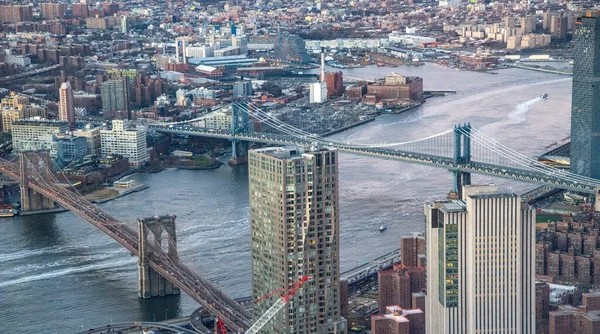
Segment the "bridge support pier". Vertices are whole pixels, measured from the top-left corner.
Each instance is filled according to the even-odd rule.
[[[21,211],[25,212],[51,209],[55,207],[54,201],[40,194],[29,188],[28,183],[30,177],[41,177],[49,182],[54,182],[48,174],[51,164],[50,156],[48,151],[30,152],[19,152],[19,166],[21,178],[19,182],[20,183],[21,203]]]
[[[168,248],[166,252],[167,257],[174,262],[178,261],[178,255],[176,245],[176,227],[175,222],[176,216],[172,215],[166,215],[147,218],[138,218],[138,249],[139,253],[138,264],[138,293],[139,297],[144,299],[161,296],[180,294],[180,289],[175,286],[169,281],[149,266],[149,260],[150,256],[160,256],[151,252],[149,246],[155,249],[160,249],[164,250],[161,245],[166,244]],[[164,231],[166,235],[162,235]],[[149,236],[152,237],[149,241]]]
[[[237,102],[232,104],[232,127],[231,129],[233,137],[237,134],[247,134],[249,126],[248,117],[248,106],[247,102]],[[232,155],[228,163],[234,165],[247,163],[248,142],[244,141],[239,141],[234,139],[232,142]]]
[[[249,148],[248,143],[249,142],[233,140],[235,141],[232,141],[232,154],[230,159],[229,160],[229,164],[235,165],[247,163],[247,153]]]
[[[471,162],[471,140],[470,136],[471,124],[464,124],[463,126],[459,125],[454,127],[455,140],[454,159],[454,163],[456,166],[468,164]],[[450,170],[453,174],[453,186],[451,191],[448,196],[449,199],[458,199],[462,198],[462,187],[471,184],[471,173],[466,172],[462,172],[458,170]]]

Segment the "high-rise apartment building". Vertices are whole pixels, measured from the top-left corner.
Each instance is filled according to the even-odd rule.
[[[142,128],[127,128],[126,123],[121,120],[112,120],[112,129],[104,129],[100,131],[101,145],[101,150],[102,156],[119,155],[128,158],[130,165],[135,166],[140,166],[149,159],[147,150],[146,131]]]
[[[299,63],[308,63],[311,59],[306,50],[305,41],[300,37],[296,35],[292,35],[285,33],[283,33],[278,35],[275,41],[274,58],[284,62]]]
[[[568,20],[566,16],[560,15],[553,15],[551,18],[550,29],[552,36],[558,39],[565,39],[567,36],[567,28]]]
[[[462,200],[436,202],[425,206],[426,222],[427,284],[426,309],[427,319],[427,333],[535,333],[535,274],[534,270],[535,234],[535,211],[522,206],[520,197],[510,192],[499,191],[495,186],[464,186]]]
[[[73,91],[69,82],[63,82],[59,90],[59,119],[68,123],[73,124],[75,123],[75,116],[73,96]]]
[[[574,56],[572,96],[570,163],[571,172],[589,177],[600,178],[600,87],[597,83],[600,79],[600,53],[598,49],[600,42],[600,17],[585,17],[577,18],[576,27],[574,33]]]
[[[67,8],[66,4],[65,4],[49,2],[47,3],[42,3],[40,4],[41,10],[41,17],[45,19],[49,19],[64,18],[65,14],[66,14]]]
[[[339,230],[338,169],[338,155],[335,149],[313,148],[309,150],[293,147],[256,149],[249,151],[250,231],[251,239],[252,289],[253,298],[258,298],[294,283],[306,275],[312,276],[281,311],[263,328],[262,333],[279,334],[344,333],[346,324],[340,313]],[[253,315],[256,320],[269,309],[277,296],[253,305]]]
[[[104,117],[109,119],[113,118],[122,119],[131,119],[129,107],[129,96],[127,80],[126,78],[120,78],[116,79],[113,79],[103,82],[101,88],[101,95],[103,106],[103,111]]]
[[[31,21],[33,20],[33,6],[11,5],[0,6],[0,23],[15,23]]]

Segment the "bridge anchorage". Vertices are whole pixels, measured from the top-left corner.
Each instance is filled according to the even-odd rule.
[[[163,250],[163,232],[166,233],[167,247],[167,256],[171,261],[175,262],[179,260],[176,242],[176,234],[175,215],[167,215],[163,216],[156,216],[148,218],[138,218],[138,250],[139,254],[138,261],[138,294],[140,298],[148,299],[154,297],[180,294],[180,289],[167,279],[151,267],[149,261],[152,254],[149,249],[159,249]]]
[[[29,180],[41,177],[48,182],[53,177],[49,174],[47,166],[51,166],[51,158],[48,150],[43,151],[24,151],[19,153],[19,160],[20,181],[19,179],[21,198],[21,211],[25,212],[51,209],[55,207],[55,204],[53,200],[40,194],[29,187]]]

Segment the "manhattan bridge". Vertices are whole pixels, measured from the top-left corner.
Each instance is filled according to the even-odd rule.
[[[334,140],[309,133],[286,124],[251,104],[243,102],[232,104],[232,126],[230,130],[218,130],[193,126],[198,119],[182,122],[148,125],[148,129],[164,133],[226,139],[232,142],[232,160],[240,162],[245,161],[249,143],[259,143],[280,145],[325,146],[347,153],[418,164],[445,169],[454,174],[454,191],[459,192],[462,186],[471,183],[471,173],[480,174],[540,184],[550,188],[564,189],[593,195],[600,186],[600,181],[548,166],[495,141],[468,124],[458,125],[441,133],[417,140],[395,143],[356,143]],[[205,279],[183,264],[178,258],[174,224],[162,223],[170,220],[157,217],[152,222],[139,218],[137,229],[111,215],[82,197],[75,189],[68,189],[57,180],[61,171],[53,168],[46,152],[22,152],[17,163],[0,158],[0,171],[20,184],[22,194],[28,194],[32,198],[42,198],[41,202],[57,203],[96,227],[123,246],[134,256],[138,257],[138,269],[141,278],[150,269],[164,281],[185,292],[215,317],[220,317],[230,331],[243,332],[252,326],[252,314]],[[249,132],[249,119],[266,125],[276,133]],[[165,233],[167,250],[160,241]],[[149,242],[148,235],[153,235],[155,242]],[[140,296],[145,288],[140,282]]]

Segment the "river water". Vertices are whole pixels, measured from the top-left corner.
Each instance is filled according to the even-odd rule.
[[[68,333],[114,322],[163,320],[166,314],[169,318],[187,315],[198,305],[185,295],[145,300],[137,298],[136,259],[101,232],[69,212],[57,214],[0,219],[0,326],[5,333]],[[429,64],[420,67],[380,68],[374,67],[344,70],[347,76],[374,78],[394,72],[424,77],[425,90],[457,90],[456,95],[430,99],[421,107],[399,115],[385,115],[368,124],[337,134],[333,138],[363,143],[403,141],[421,138],[450,129],[454,124],[468,122],[504,144],[530,156],[541,153],[546,146],[567,136],[570,128],[571,77],[514,69],[501,70],[495,75],[456,70]],[[129,177],[150,186],[150,189],[101,205],[111,214],[133,224],[136,218],[168,213],[177,215],[178,244],[182,261],[234,297],[248,296],[251,290],[249,244],[247,166],[223,166],[218,169],[202,171],[170,170],[155,174],[137,174]],[[340,158],[341,271],[398,248],[400,236],[424,229],[423,202],[443,198],[451,186],[451,174],[443,170],[423,166],[342,154]],[[518,193],[530,189],[533,185],[475,176],[474,183],[492,182],[510,186]],[[380,234],[378,226],[386,224],[389,230]],[[549,93],[548,101],[537,98],[541,93]]]

